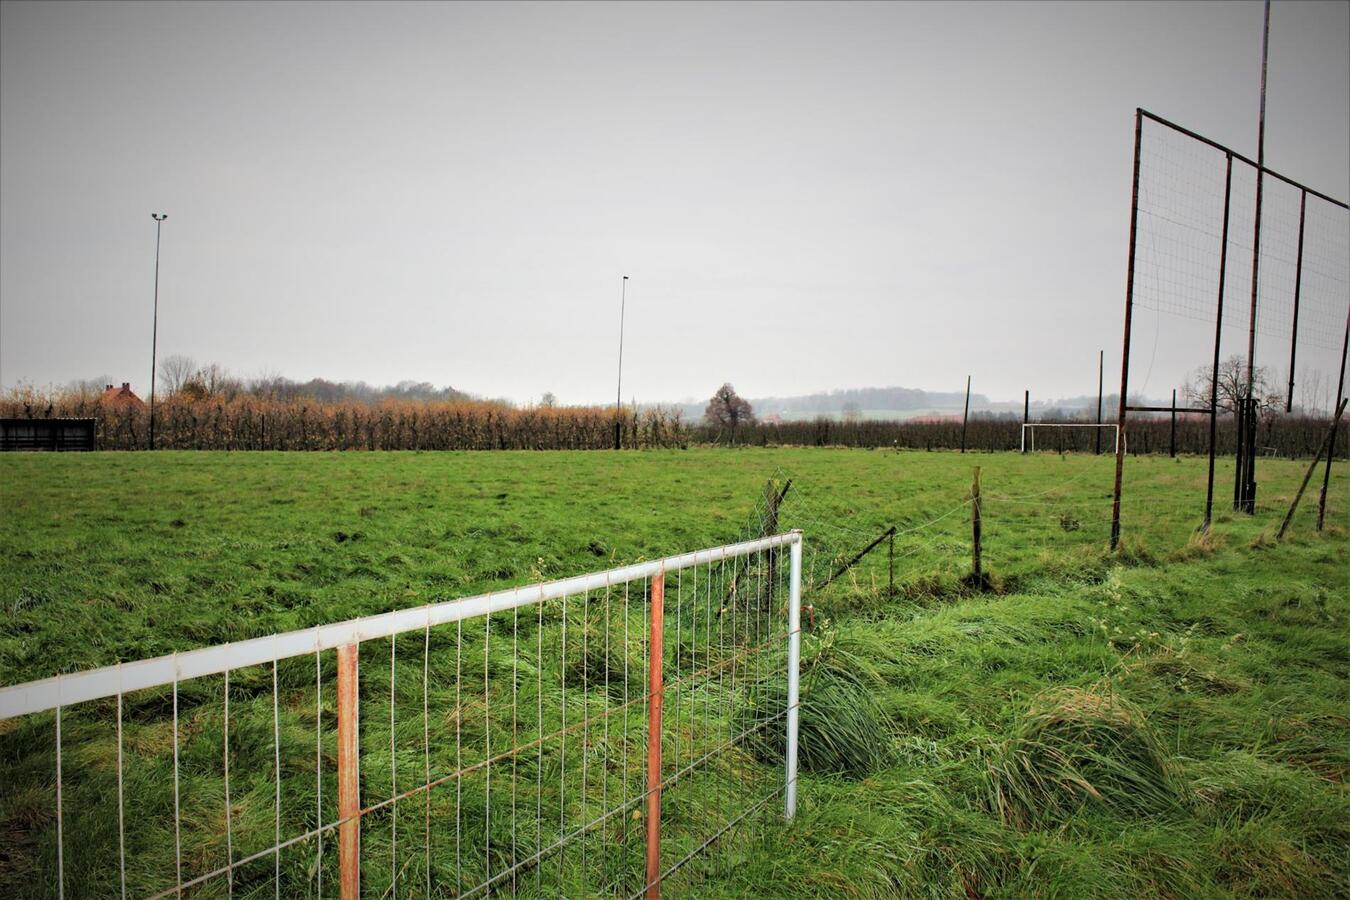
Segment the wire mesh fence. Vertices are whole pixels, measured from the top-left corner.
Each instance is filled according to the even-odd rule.
[[[1207,418],[1207,452],[1211,460],[1201,521],[1206,529],[1212,519],[1215,494],[1214,471],[1222,431],[1231,430],[1238,463],[1234,473],[1233,508],[1253,512],[1257,493],[1255,457],[1315,446],[1344,393],[1345,361],[1350,342],[1350,206],[1261,165],[1222,145],[1144,110],[1136,111],[1133,186],[1119,418],[1122,434],[1132,439],[1128,413],[1160,411],[1134,398],[1162,388],[1180,393],[1187,413]],[[1124,450],[1118,451],[1110,543],[1119,543]],[[1333,429],[1329,456],[1335,456],[1336,436]]]
[[[561,896],[652,896],[667,882],[693,889],[717,863],[709,848],[753,836],[756,824],[792,811],[795,800],[795,729],[802,539],[795,531],[578,577],[64,676],[0,689],[0,724],[19,741],[44,741],[52,753],[25,756],[6,778],[34,794],[42,813],[9,842],[10,864],[33,875],[17,887],[28,896]]]
[[[1222,359],[1237,354],[1244,360],[1253,342],[1258,393],[1267,393],[1272,410],[1327,415],[1334,409],[1347,306],[1350,302],[1350,213],[1344,204],[1266,169],[1256,252],[1256,165],[1246,158],[1150,113],[1141,112],[1133,297],[1137,341],[1132,392],[1160,395],[1173,386],[1194,406],[1209,405],[1209,370],[1217,340]],[[1240,386],[1220,384],[1220,399]]]

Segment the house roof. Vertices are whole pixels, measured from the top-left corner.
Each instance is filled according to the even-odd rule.
[[[100,402],[110,402],[125,405],[145,406],[143,401],[132,391],[128,382],[123,382],[120,388],[110,384],[106,386],[104,391],[100,397]]]

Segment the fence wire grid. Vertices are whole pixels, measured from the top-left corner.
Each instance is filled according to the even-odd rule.
[[[11,847],[11,861],[32,867],[19,893],[30,896],[340,896],[346,871],[339,848],[345,827],[358,826],[360,896],[639,896],[664,882],[689,892],[725,862],[707,849],[752,836],[770,820],[781,820],[796,780],[787,762],[794,560],[800,572],[800,533],[776,535],[577,578],[0,689],[0,722],[36,740],[44,733],[53,753],[6,777],[48,796],[51,815]],[[342,653],[350,652],[358,727],[359,800],[343,809]],[[101,791],[90,770],[116,766],[116,796]],[[650,857],[647,831],[655,808],[660,823],[658,856]]]

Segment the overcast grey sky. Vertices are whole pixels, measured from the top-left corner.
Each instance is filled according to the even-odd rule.
[[[566,403],[613,399],[620,276],[630,274],[623,393],[642,402],[704,396],[728,379],[749,397],[874,384],[961,390],[966,373],[992,398],[1094,391],[1097,348],[1106,348],[1109,390],[1119,368],[1134,107],[1142,106],[1255,156],[1262,10],[1260,3],[849,4],[34,4],[6,2],[0,8],[0,382],[48,384],[105,373],[142,391],[148,383],[155,211],[165,211],[159,348],[250,375],[266,370],[301,379],[423,380],[525,401],[552,390]],[[1275,2],[1271,23],[1267,164],[1341,198],[1350,191],[1350,3]]]

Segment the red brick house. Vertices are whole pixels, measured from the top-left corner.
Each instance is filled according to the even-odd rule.
[[[119,389],[110,384],[106,386],[105,390],[100,397],[100,402],[121,406],[130,406],[138,408],[145,408],[145,403],[131,390],[129,382],[124,382]]]

